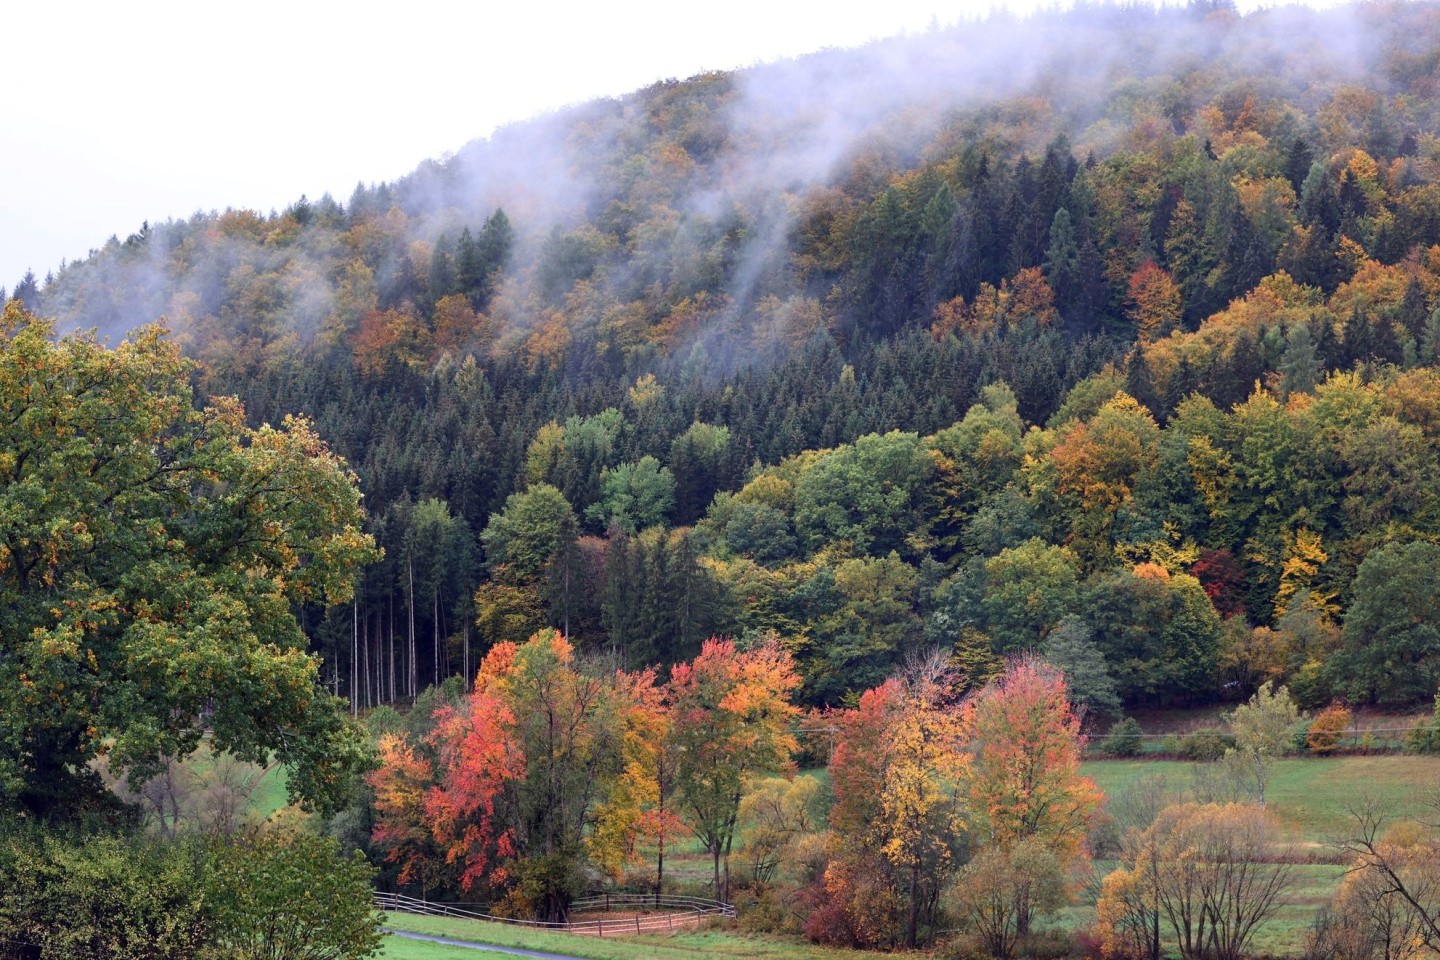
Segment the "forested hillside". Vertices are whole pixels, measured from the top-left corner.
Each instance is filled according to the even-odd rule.
[[[411,699],[433,681],[474,672],[486,650],[554,625],[581,651],[612,651],[629,667],[692,661],[712,634],[750,643],[773,633],[796,660],[804,703],[833,706],[879,684],[912,652],[941,647],[976,681],[996,674],[1008,654],[1037,648],[1065,667],[1086,663],[1114,683],[1074,691],[1102,711],[1247,696],[1265,680],[1287,681],[1301,703],[1427,701],[1440,683],[1440,546],[1440,56],[1440,4],[1375,3],[1320,12],[1286,8],[1240,16],[1222,3],[1159,10],[1088,6],[1020,21],[1003,17],[774,65],[665,83],[507,128],[399,180],[265,214],[234,209],[151,225],[10,291],[32,311],[110,338],[163,315],[198,368],[202,394],[238,395],[254,425],[301,412],[358,473],[382,560],[366,568],[353,606],[303,611],[330,684],[361,706]]]

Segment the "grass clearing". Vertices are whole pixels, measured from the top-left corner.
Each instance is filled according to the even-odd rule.
[[[1352,823],[1347,809],[1370,796],[1392,811],[1395,818],[1413,816],[1422,810],[1423,790],[1440,784],[1440,756],[1379,755],[1324,758],[1289,758],[1277,760],[1267,792],[1267,808],[1304,843],[1321,846],[1343,836]],[[1139,760],[1089,761],[1081,767],[1111,797],[1145,775],[1164,774],[1174,790],[1186,788],[1195,764],[1183,761]]]
[[[489,944],[552,952],[593,960],[693,960],[697,957],[720,957],[747,960],[876,960],[895,954],[822,947],[797,940],[744,934],[716,927],[665,935],[633,936],[601,939],[589,936],[537,930],[490,922],[389,913],[384,924],[394,929]],[[476,956],[473,952],[465,954],[464,948],[452,948],[456,953],[409,953],[410,945],[424,943],[387,937],[385,957],[448,960],[453,955]]]
[[[1298,845],[1331,854],[1330,844],[1346,836],[1353,823],[1347,808],[1372,798],[1390,812],[1391,821],[1422,813],[1424,791],[1440,783],[1440,757],[1387,754],[1374,756],[1300,757],[1277,760],[1267,792],[1267,808],[1290,833]],[[1318,910],[1330,901],[1346,868],[1339,864],[1304,864],[1294,866],[1294,881],[1287,905],[1258,930],[1251,952],[1258,956],[1299,956]],[[1111,797],[1142,777],[1163,773],[1173,791],[1187,788],[1195,764],[1183,761],[1135,759],[1084,762],[1082,769]],[[1094,922],[1094,906],[1092,901],[1075,904],[1064,913],[1063,922],[1074,927]],[[1114,862],[1096,862],[1095,867],[1098,877],[1114,869]]]

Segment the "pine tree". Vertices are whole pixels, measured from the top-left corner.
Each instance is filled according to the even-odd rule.
[[[1374,325],[1368,311],[1356,305],[1345,322],[1343,341],[1345,359],[1348,366],[1369,362],[1375,357],[1376,351]]]
[[[12,298],[20,301],[26,311],[35,312],[40,311],[40,288],[33,270],[27,270],[23,277],[15,286]]]
[[[454,292],[455,282],[451,246],[443,233],[436,241],[432,251],[429,281],[429,296],[432,304]]]
[[[1420,349],[1420,357],[1422,362],[1426,364],[1432,364],[1440,354],[1440,308],[1438,308],[1429,315]]]
[[[1125,359],[1125,391],[1153,413],[1159,405],[1151,369],[1141,344],[1137,341]]]
[[[1399,310],[1398,319],[1407,337],[1418,346],[1424,342],[1426,326],[1430,313],[1427,308],[1424,290],[1418,279],[1412,276],[1407,283],[1403,300]]]
[[[1287,331],[1285,351],[1281,363],[1281,372],[1284,378],[1282,385],[1282,396],[1287,398],[1294,393],[1312,393],[1317,383],[1320,373],[1320,366],[1308,324],[1295,322]]]

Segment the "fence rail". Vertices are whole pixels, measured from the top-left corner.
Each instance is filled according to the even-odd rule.
[[[735,906],[718,901],[686,896],[634,894],[602,894],[578,899],[571,904],[572,910],[583,913],[621,909],[636,912],[630,917],[611,919],[596,918],[558,922],[535,921],[495,916],[453,904],[432,902],[396,893],[377,892],[373,897],[376,908],[384,911],[488,921],[541,929],[556,930],[600,937],[663,932],[690,927],[702,919],[712,917],[730,919],[735,917]],[[646,910],[664,911],[645,915]]]

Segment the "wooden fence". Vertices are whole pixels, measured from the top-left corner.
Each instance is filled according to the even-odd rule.
[[[562,922],[543,922],[493,916],[455,904],[438,903],[394,893],[375,893],[375,908],[385,911],[480,920],[601,937],[665,932],[688,928],[707,918],[733,919],[736,913],[733,905],[697,897],[644,894],[600,894],[578,899],[571,904],[572,911],[579,913],[608,912],[619,910],[633,912],[633,916],[614,919],[585,919]]]

